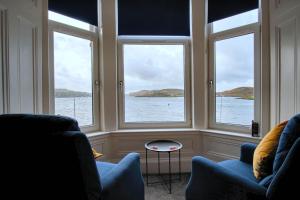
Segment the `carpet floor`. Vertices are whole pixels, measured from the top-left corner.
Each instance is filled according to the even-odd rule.
[[[189,178],[190,174],[183,174],[182,177],[181,181],[176,181],[172,182],[172,194],[169,194],[169,190],[167,186],[166,185],[161,183],[153,184],[152,184],[148,186],[146,184],[146,178],[144,179],[145,181],[145,200],[184,200],[185,198],[185,191]],[[153,176],[149,177],[149,183],[152,182],[156,182],[161,180],[160,177],[156,176]]]

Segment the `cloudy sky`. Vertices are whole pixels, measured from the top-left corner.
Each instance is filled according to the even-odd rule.
[[[91,57],[92,53],[89,40],[87,40],[59,33],[54,33],[54,60],[55,84],[55,88],[63,89],[67,89],[77,91],[92,92],[92,84],[91,80],[92,72],[92,68]]]
[[[184,85],[183,81],[184,77],[183,70],[184,54],[182,45],[126,45],[124,48],[124,63],[125,93],[146,89],[150,90],[155,89],[174,88],[183,89]],[[90,41],[77,38],[59,33],[55,33],[54,38],[54,43],[55,87],[79,91],[91,92],[92,85],[91,78],[91,54]],[[253,34],[243,36],[216,42],[216,64],[217,92],[244,86],[253,86],[253,56],[254,52],[253,45]],[[219,21],[214,23],[214,30],[215,32],[257,21],[257,10],[251,11],[246,14]],[[72,20],[64,17],[51,15],[50,19],[67,22],[69,24],[75,24]],[[85,29],[89,26],[84,23],[76,23],[75,25]]]
[[[184,89],[184,45],[124,45],[124,67],[125,89],[125,93],[129,93],[135,91],[141,90],[166,89],[171,88]]]

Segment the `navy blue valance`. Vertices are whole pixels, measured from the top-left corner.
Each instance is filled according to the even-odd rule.
[[[96,0],[75,0],[77,1],[71,0],[49,0],[49,4],[48,6],[50,11],[52,11],[72,18],[88,23],[92,25],[98,26],[98,1]]]
[[[245,12],[255,9],[259,8],[259,4],[258,0],[208,0],[208,23],[209,23],[235,15]]]
[[[118,0],[118,35],[143,35],[166,36],[190,36],[190,0]]]

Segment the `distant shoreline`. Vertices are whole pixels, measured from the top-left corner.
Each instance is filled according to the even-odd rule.
[[[176,89],[170,88],[172,89],[151,90],[141,90],[136,92],[132,92],[128,94],[125,94],[134,97],[184,97],[184,90],[182,89]],[[229,90],[228,90],[216,93],[216,97],[234,97],[238,99],[250,100],[254,100],[254,91],[253,87],[240,87]],[[88,97],[92,97],[92,94],[88,92],[75,91],[66,89],[55,89],[55,97],[58,98],[71,98]]]
[[[129,96],[138,97],[183,97],[184,95],[184,90],[180,89],[163,89],[159,90],[142,90],[135,92],[129,93]]]
[[[85,92],[76,91],[65,89],[55,89],[55,97],[58,98],[70,98],[87,97],[91,97],[92,95],[91,93]]]
[[[184,90],[180,89],[163,89],[159,90],[141,90],[136,92],[132,92],[128,94],[127,95],[135,97],[184,97]],[[216,97],[234,97],[238,99],[253,100],[254,100],[254,91],[253,87],[239,87],[233,89],[220,92],[218,92],[216,93]]]
[[[218,97],[234,97],[238,99],[250,100],[254,100],[254,88],[252,87],[238,87],[233,89],[220,92],[217,92],[216,95]]]

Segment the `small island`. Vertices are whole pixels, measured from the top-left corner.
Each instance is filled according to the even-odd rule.
[[[236,88],[233,89],[229,90],[228,90],[221,92],[217,92],[216,95],[218,97],[235,97],[239,99],[252,100],[254,100],[254,88],[252,87],[240,87]]]
[[[92,95],[91,93],[85,92],[76,91],[65,89],[55,89],[55,97],[58,98],[69,98],[86,97],[91,97]]]
[[[129,96],[140,97],[183,97],[184,95],[184,90],[180,89],[163,89],[159,90],[143,90],[135,92],[129,93]]]
[[[142,90],[135,92],[133,92],[129,93],[129,96],[138,97],[183,97],[184,95],[184,90],[180,89],[162,89],[160,90]],[[236,97],[237,99],[254,100],[254,91],[253,87],[240,87],[220,92],[217,92],[216,95],[218,97]]]

